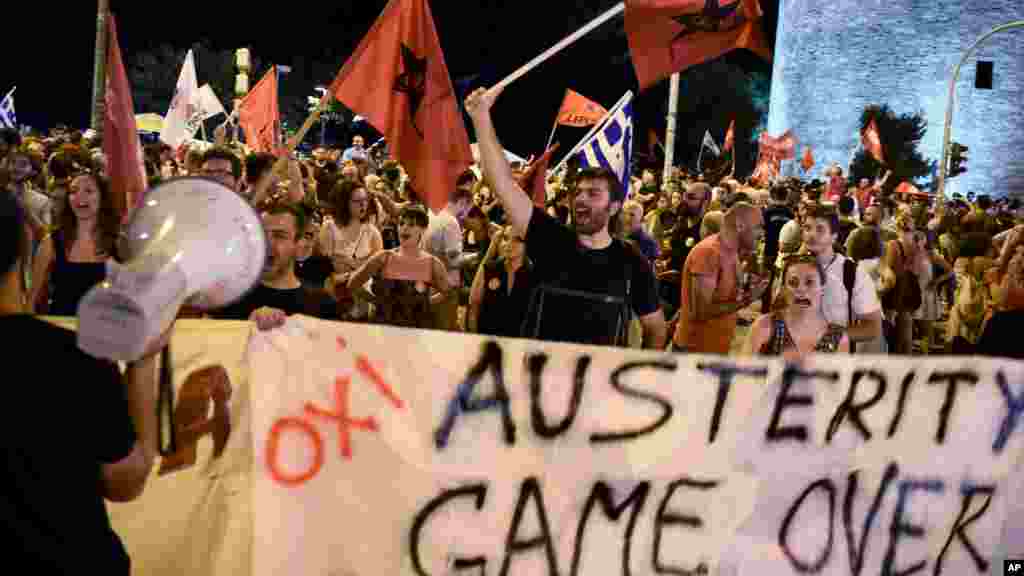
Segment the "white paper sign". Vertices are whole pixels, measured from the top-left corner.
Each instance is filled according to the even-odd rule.
[[[816,356],[800,367],[769,361],[675,355],[326,322],[293,316],[284,328],[255,336],[248,351],[253,449],[253,564],[255,574],[418,575],[829,574],[902,574],[918,565],[922,574],[971,575],[1000,570],[1004,558],[1024,556],[1024,364],[980,359]]]

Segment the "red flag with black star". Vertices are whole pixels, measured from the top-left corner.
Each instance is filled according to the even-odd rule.
[[[674,73],[740,48],[748,49],[769,60],[771,56],[760,22],[762,14],[758,0],[626,0],[625,23],[632,58],[641,91]]]
[[[386,138],[392,153],[405,168],[416,190],[432,210],[439,211],[447,204],[450,193],[454,191],[457,177],[473,163],[469,140],[437,35],[430,7],[426,0],[390,0],[379,18],[343,67],[330,87],[330,93],[349,108],[364,117]]]

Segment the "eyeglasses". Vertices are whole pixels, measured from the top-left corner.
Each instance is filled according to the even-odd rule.
[[[211,170],[205,169],[201,171],[201,174],[207,177],[214,178],[220,177],[227,178],[233,178],[234,176],[233,172],[228,170]]]

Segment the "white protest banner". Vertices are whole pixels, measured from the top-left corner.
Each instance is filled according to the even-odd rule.
[[[129,503],[107,503],[112,528],[120,537],[131,559],[132,573],[141,576],[190,576],[243,575],[252,573],[252,531],[250,485],[253,455],[249,422],[248,378],[244,356],[249,335],[255,329],[248,322],[197,320],[177,320],[171,342],[173,375],[176,391],[175,419],[181,448],[174,458],[158,458],[141,498]],[[201,417],[207,415],[208,383],[219,375],[228,378],[233,392],[229,405],[230,416],[214,419],[217,429],[188,446],[180,430],[192,420],[198,406]],[[74,318],[46,318],[68,329],[75,329]]]
[[[979,574],[997,571],[1005,558],[1024,557],[1024,364],[990,359],[815,356],[798,367],[773,360],[687,356],[327,322],[292,316],[283,328],[253,337],[247,354],[251,377],[253,573],[259,575],[584,575],[657,574],[759,575]]]

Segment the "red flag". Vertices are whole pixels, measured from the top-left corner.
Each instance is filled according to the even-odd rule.
[[[548,165],[553,154],[560,145],[556,142],[539,158],[530,163],[530,164],[521,175],[519,183],[523,190],[532,196],[536,206],[543,208],[546,202],[546,181]]]
[[[440,210],[446,205],[457,178],[473,162],[469,141],[439,42],[430,8],[426,0],[390,0],[383,12],[332,83],[330,90],[339,101],[368,120],[376,129],[385,135],[394,155],[406,169],[416,189],[431,209]]]
[[[814,166],[815,162],[811,148],[807,147],[803,156],[801,160],[801,166],[806,173],[808,171]]]
[[[861,136],[862,145],[876,160],[884,165],[885,163],[884,153],[882,147],[876,121],[872,118],[867,127],[862,131]]]
[[[762,132],[759,138],[759,146],[763,154],[766,152],[778,160],[787,160],[795,158],[796,145],[797,141],[795,136],[791,130],[787,130],[784,134],[778,137],[772,137],[766,132]]]
[[[139,203],[147,185],[142,148],[139,140],[130,85],[126,75],[120,50],[114,16],[108,13],[108,39],[103,149],[107,159],[111,190],[116,211],[122,220],[126,219],[131,209]]]
[[[734,128],[735,120],[732,120],[727,130],[725,137],[723,148],[722,149],[724,153],[731,150],[733,146],[734,142]]]
[[[558,114],[558,124],[576,127],[593,126],[608,114],[605,108],[572,90],[567,90],[566,94]]]
[[[746,48],[767,59],[771,57],[759,20],[762,15],[758,0],[626,0],[625,25],[634,66],[641,90],[646,89],[669,75],[739,48]]]
[[[278,87],[276,67],[272,67],[265,75],[240,102],[238,109],[239,123],[244,132],[248,146],[256,152],[268,152],[280,155],[282,151],[280,147],[280,116],[278,104]]]

